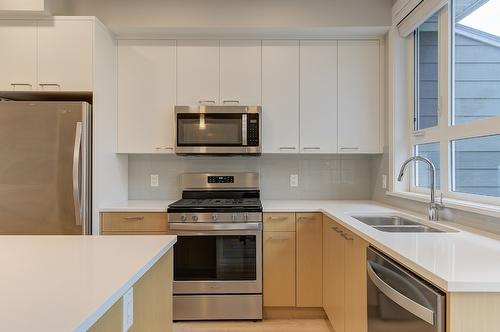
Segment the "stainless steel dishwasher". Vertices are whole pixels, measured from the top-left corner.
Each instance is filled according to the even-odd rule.
[[[375,249],[370,247],[367,250],[367,290],[368,332],[386,332],[390,331],[407,332],[445,332],[445,294]]]

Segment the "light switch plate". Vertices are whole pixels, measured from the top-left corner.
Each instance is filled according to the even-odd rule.
[[[150,177],[150,186],[153,187],[158,187],[159,185],[159,175],[157,174],[151,174]]]
[[[382,177],[382,189],[387,189],[387,175],[383,174]]]
[[[123,332],[127,332],[131,327],[133,324],[133,288],[130,288],[123,296]]]
[[[290,177],[290,187],[298,187],[298,174],[291,174]]]

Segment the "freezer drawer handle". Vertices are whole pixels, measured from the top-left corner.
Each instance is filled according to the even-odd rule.
[[[80,161],[82,137],[82,122],[76,122],[75,138],[73,156],[73,194],[76,223],[78,226],[82,225],[82,221],[81,216],[82,216],[81,205],[81,200],[80,177]]]
[[[406,310],[428,323],[434,326],[435,323],[434,318],[434,312],[427,308],[414,301],[400,293],[393,288],[382,280],[375,272],[370,262],[367,262],[367,273],[369,277],[376,287],[385,295],[394,302]]]

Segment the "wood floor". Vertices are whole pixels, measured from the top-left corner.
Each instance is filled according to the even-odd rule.
[[[174,332],[332,332],[331,326],[326,319],[269,319],[259,322],[204,322],[180,322],[174,323]]]

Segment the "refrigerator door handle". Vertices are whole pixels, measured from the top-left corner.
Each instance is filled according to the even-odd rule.
[[[80,180],[80,161],[82,137],[82,122],[76,122],[75,138],[73,154],[73,194],[74,204],[76,223],[78,226],[82,225],[81,201]]]

